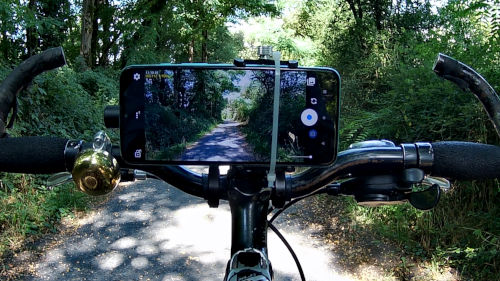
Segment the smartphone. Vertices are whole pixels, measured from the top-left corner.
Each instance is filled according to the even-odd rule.
[[[120,74],[120,137],[122,157],[127,162],[135,164],[208,165],[214,164],[227,165],[269,165],[271,157],[271,145],[275,72],[273,67],[265,65],[253,65],[242,67],[217,64],[160,64],[156,65],[137,65],[126,67]],[[309,67],[292,68],[282,67],[280,85],[277,164],[283,166],[324,166],[333,163],[337,154],[340,89],[340,77],[337,71],[331,68]]]

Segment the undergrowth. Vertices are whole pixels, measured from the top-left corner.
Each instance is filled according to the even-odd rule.
[[[424,261],[432,266],[432,271],[440,271],[444,265],[454,267],[465,280],[497,280],[500,275],[500,185],[498,181],[475,181],[471,182],[456,182],[449,192],[444,193],[438,206],[430,211],[418,211],[408,204],[372,208],[358,207],[353,199],[349,209],[352,217],[385,236],[399,243],[403,249],[417,260]],[[358,79],[345,79],[343,84],[345,96],[342,113],[340,132],[340,150],[346,149],[350,143],[372,139],[389,139],[397,143],[412,143],[422,141],[434,142],[439,141],[456,140],[494,144],[498,145],[500,141],[480,104],[475,99],[472,94],[462,92],[452,84],[441,81],[430,70],[432,66],[432,59],[424,59],[422,66],[402,62],[391,68],[389,78],[383,81],[386,88],[382,89],[378,95],[361,106],[355,105],[361,100],[353,98]],[[491,84],[498,85],[498,77],[489,66],[479,71],[488,75]]]
[[[76,211],[83,211],[87,208],[88,196],[80,192],[77,192],[73,184],[67,184],[56,187],[52,189],[47,189],[43,184],[41,177],[36,177],[31,175],[17,174],[2,174],[0,184],[0,256],[6,253],[22,248],[25,242],[30,241],[42,234],[56,231],[58,223],[62,217],[73,216]]]
[[[456,268],[466,280],[495,280],[500,274],[500,193],[498,181],[489,181],[485,182],[457,182],[449,192],[444,193],[437,207],[430,211],[420,211],[407,204],[369,208],[357,206],[353,199],[348,211],[354,219],[371,228],[386,237],[398,242],[407,254],[411,255],[418,261],[428,261],[433,270],[439,271],[442,266],[450,266]]]
[[[27,89],[20,93],[18,99],[18,113],[14,128],[8,131],[11,136],[55,136],[64,138],[90,140],[97,131],[104,129],[103,116],[103,108],[109,104],[116,104],[118,99],[118,72],[110,69],[101,69],[82,71],[68,67],[64,67],[38,75]],[[86,210],[90,199],[87,195],[77,191],[73,183],[61,185],[50,189],[45,186],[47,175],[32,175],[0,173],[0,260],[8,254],[23,248],[28,241],[33,241],[41,235],[46,233],[55,232],[62,218],[74,216],[77,212]],[[11,70],[10,66],[0,61],[0,82],[4,79]],[[106,131],[116,142],[117,132]],[[7,268],[0,268],[1,272]]]

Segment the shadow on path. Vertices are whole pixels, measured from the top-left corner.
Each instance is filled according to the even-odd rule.
[[[222,204],[218,209],[212,209],[202,200],[184,193],[162,182],[154,180],[148,180],[127,185],[122,185],[100,211],[82,221],[82,225],[74,234],[63,241],[55,248],[47,250],[37,264],[35,276],[27,276],[23,280],[168,280],[183,281],[206,280],[222,281],[230,251],[231,222],[228,204]],[[275,280],[294,280],[293,275],[283,274]]]
[[[203,200],[184,193],[163,182],[155,180],[147,180],[129,184],[122,184],[110,197],[109,201],[96,213],[80,221],[81,226],[73,235],[64,237],[56,247],[45,251],[35,267],[35,276],[25,276],[24,280],[160,280],[191,281],[197,280],[222,281],[230,254],[231,219],[228,205],[223,201],[218,209],[209,208]],[[400,280],[390,272],[398,267],[397,262],[400,253],[388,253],[384,249],[387,245],[378,241],[370,232],[359,236],[360,229],[346,229],[350,224],[343,215],[344,206],[331,200],[324,200],[314,197],[299,202],[276,220],[275,224],[293,247],[301,262],[308,281]],[[300,280],[295,264],[288,251],[275,234],[269,231],[268,240],[270,257],[275,273],[275,281]],[[397,261],[393,262],[386,264],[389,260]]]
[[[149,180],[126,186],[113,195],[104,208],[91,217],[87,218],[77,232],[56,248],[48,251],[37,266],[37,276],[28,280],[192,280],[221,280],[223,276],[228,248],[219,248],[224,245],[223,241],[214,243],[210,240],[218,238],[210,229],[210,213],[202,200],[193,197],[168,186],[160,181]],[[196,225],[185,224],[196,219]],[[206,216],[200,215],[206,207]],[[226,226],[228,234],[230,225]],[[214,211],[225,212],[221,209]]]

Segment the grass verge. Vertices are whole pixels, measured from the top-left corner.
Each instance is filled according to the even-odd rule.
[[[24,245],[49,232],[56,232],[57,226],[62,218],[74,216],[76,212],[82,211],[86,211],[89,201],[89,196],[77,191],[74,187],[73,183],[61,185],[50,190],[47,189],[41,184],[45,178],[42,176],[36,177],[31,175],[17,174],[2,174],[0,188],[0,260],[9,253],[22,249]],[[8,266],[2,262],[3,267]],[[6,270],[6,268],[1,268],[0,270]]]
[[[443,268],[449,266],[456,269],[465,280],[495,280],[500,274],[500,187],[498,181],[488,181],[486,182],[459,182],[448,192],[443,195],[437,207],[430,211],[419,211],[407,204],[368,208],[358,206],[354,200],[350,201],[348,209],[349,216],[363,225],[372,229],[383,236],[397,242],[404,251],[413,258],[416,263],[426,263],[428,271],[439,271]]]

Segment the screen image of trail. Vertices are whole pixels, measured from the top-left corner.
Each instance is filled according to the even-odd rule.
[[[271,147],[273,95],[274,87],[274,71],[264,70],[231,70],[187,69],[163,70],[146,70],[145,75],[145,116],[146,160],[184,161],[253,162],[269,162]],[[280,118],[278,137],[278,162],[299,162],[303,151],[300,145],[304,127],[300,119],[300,114],[305,108],[306,71],[286,71],[281,79]]]

